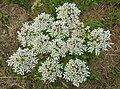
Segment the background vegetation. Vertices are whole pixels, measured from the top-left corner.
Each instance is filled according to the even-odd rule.
[[[23,22],[30,21],[35,17],[42,12],[51,13],[54,17],[55,15],[55,7],[57,7],[61,5],[66,2],[72,2],[76,3],[78,8],[82,11],[81,13],[80,20],[89,25],[93,28],[102,27],[111,30],[112,36],[112,42],[114,42],[114,44],[112,48],[107,52],[102,53],[99,57],[93,57],[92,55],[86,56],[82,56],[90,58],[89,63],[89,65],[91,73],[91,77],[78,88],[77,88],[73,86],[68,83],[69,86],[65,85],[64,83],[62,84],[55,85],[51,84],[55,87],[53,89],[120,89],[120,0],[4,0],[0,1],[0,89],[39,89],[41,88],[52,89],[52,88],[50,84],[49,87],[44,87],[44,83],[41,82],[39,78],[39,74],[35,74],[33,77],[31,73],[22,77],[17,75],[14,73],[12,71],[8,66],[7,68],[7,63],[5,62],[8,58],[20,45],[17,39],[16,31],[17,32],[21,27]],[[37,70],[33,70],[34,73]]]

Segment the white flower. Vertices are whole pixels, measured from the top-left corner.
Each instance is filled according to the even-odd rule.
[[[23,44],[24,48],[31,40],[31,38],[26,34],[30,34],[30,25],[27,23],[23,24],[23,27],[19,30],[22,30],[17,32],[18,34],[18,39],[21,43],[22,46]]]
[[[29,24],[27,23],[23,24],[23,26],[19,32],[18,30],[18,39],[24,47],[32,47],[32,49],[38,53],[47,53],[49,51],[48,48],[49,41],[48,40],[50,39],[47,33],[48,33],[50,28],[51,28],[51,24],[52,24],[54,19],[48,14],[42,13],[35,18],[33,23]]]
[[[57,58],[50,59],[52,58],[47,58],[45,62],[43,63],[42,64],[39,68],[38,72],[42,73],[42,80],[52,82],[56,82],[54,81],[58,78],[56,77],[62,77],[62,72],[59,70],[62,68],[61,63],[60,65]]]
[[[80,55],[83,54],[83,53],[86,48],[86,47],[87,46],[83,45],[84,40],[80,38],[76,38],[78,37],[74,38],[69,38],[67,41],[67,47],[70,54],[76,54]]]
[[[30,72],[31,70],[32,69],[33,69],[38,62],[38,59],[34,56],[36,56],[36,53],[31,50],[27,49],[24,49],[18,48],[17,52],[15,53],[10,57],[9,56],[9,60],[7,60],[8,66],[12,66],[14,68],[12,68],[14,71],[15,72],[18,74],[23,75],[26,73]]]
[[[88,70],[89,70],[88,66],[86,66],[86,62],[82,61],[78,59],[74,60],[73,59],[69,60],[69,61],[66,65],[64,69],[64,73],[63,76],[64,74],[64,79],[71,81],[73,84],[74,85],[77,87],[79,87],[80,83],[84,82],[84,80],[85,82],[90,73]]]
[[[60,22],[64,22],[60,24],[63,25],[64,25],[68,26],[68,28],[72,29],[77,27],[79,24],[79,16],[81,11],[76,7],[76,4],[72,3],[73,4],[69,3],[70,4],[66,3],[61,6],[57,8],[56,9],[57,15],[57,19],[60,20],[62,21]],[[64,23],[65,24],[63,24],[63,23]]]
[[[89,40],[87,46],[88,44],[88,52],[91,52],[91,54],[94,50],[97,56],[98,55],[100,54],[100,51],[107,50],[107,47],[112,47],[110,45],[112,44],[108,41],[110,41],[110,37],[111,35],[109,30],[106,31],[102,28],[98,27],[98,28],[91,31],[89,37],[88,35]]]

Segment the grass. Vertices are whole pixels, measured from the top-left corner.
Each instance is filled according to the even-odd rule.
[[[8,23],[9,25],[8,18],[9,17],[7,13],[5,12],[0,11],[0,18],[2,25],[1,23],[2,27],[2,28],[7,29],[8,29]]]
[[[23,7],[28,10],[30,9],[32,4],[31,5],[30,0],[3,0],[3,3],[6,4],[12,4],[10,3],[16,4],[22,7]]]
[[[28,0],[3,0],[3,3],[0,8],[0,59],[0,89],[8,89],[6,88],[13,89],[38,89],[41,87],[45,89],[45,88],[44,86],[40,86],[41,82],[37,74],[34,76],[31,75],[33,74],[29,74],[23,77],[19,76],[12,72],[10,68],[8,67],[7,66],[6,62],[5,62],[12,53],[16,50],[19,45],[19,44],[16,38],[16,31],[21,27],[23,22],[27,21],[34,17],[38,14],[44,11],[53,15],[54,16],[55,7],[60,5],[64,3],[65,2],[75,2],[77,5],[82,11],[80,18],[83,19],[81,20],[87,24],[85,25],[89,25],[93,28],[102,27],[106,29],[110,29],[112,33],[112,42],[114,42],[115,43],[111,49],[99,57],[93,57],[93,59],[89,61],[89,65],[91,73],[91,77],[87,81],[82,84],[81,84],[80,88],[77,88],[73,86],[68,83],[69,86],[67,86],[63,83],[59,85],[52,85],[57,88],[54,89],[119,89],[120,87],[120,65],[119,67],[120,61],[119,62],[120,54],[120,46],[119,48],[120,42],[120,36],[119,38],[120,32],[120,9],[119,4],[120,6],[120,0],[63,0],[60,2],[61,0],[41,0],[41,4],[42,5],[35,4],[35,3],[31,3],[30,4]],[[18,8],[12,13],[10,13],[9,10],[15,9],[13,8]],[[40,0],[36,0],[36,3],[39,2]],[[15,17],[13,13],[17,15]],[[34,8],[31,9],[32,5]],[[9,8],[9,4],[10,6],[12,8]],[[33,77],[36,79],[34,81]],[[59,86],[64,86],[60,88]],[[46,89],[48,89],[48,87],[47,86]],[[29,1],[32,2],[32,1],[33,0]],[[54,4],[54,6],[51,5]]]

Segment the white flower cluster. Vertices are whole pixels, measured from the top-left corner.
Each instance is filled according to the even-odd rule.
[[[89,36],[89,40],[90,40],[87,45],[88,45],[88,52],[89,52],[93,53],[91,52],[95,51],[95,54],[98,55],[100,54],[101,50],[107,50],[107,47],[112,47],[110,45],[114,44],[109,42],[110,38],[111,35],[109,30],[106,31],[102,28],[98,27],[97,29],[92,30]]]
[[[56,82],[54,81],[58,78],[56,77],[62,77],[62,72],[60,71],[62,68],[61,63],[60,65],[57,58],[51,59],[53,58],[47,58],[45,62],[43,63],[42,64],[39,68],[38,72],[42,73],[42,80],[52,82]]]
[[[16,53],[13,54],[7,62],[8,62],[8,66],[13,66],[13,70],[18,74],[24,75],[24,73],[27,73],[31,71],[35,66],[38,62],[39,58],[38,59],[37,55],[42,54],[48,55],[48,57],[45,61],[39,68],[39,72],[42,73],[42,80],[46,81],[53,82],[58,78],[56,77],[62,77],[62,73],[60,70],[62,69],[61,64],[57,63],[60,58],[64,58],[66,55],[73,55],[73,54],[77,55],[81,55],[85,53],[85,52],[94,53],[94,51],[96,55],[100,55],[100,51],[107,50],[107,47],[110,47],[111,43],[109,42],[110,38],[110,31],[108,29],[107,31],[102,28],[93,29],[93,30],[88,26],[84,26],[84,23],[79,20],[79,16],[81,11],[78,9],[74,3],[73,4],[69,3],[66,3],[61,6],[57,8],[56,9],[57,16],[56,18],[52,18],[49,14],[43,13],[42,13],[35,18],[33,22],[23,24],[23,26],[19,32],[18,30],[18,39],[21,43],[24,49],[19,48]],[[63,75],[64,75],[64,79],[71,81],[74,85],[78,87],[80,83],[81,83],[86,80],[90,73],[88,71],[89,67],[85,65],[86,63],[78,59],[74,60],[72,58],[69,62],[65,67]]]
[[[63,6],[56,8],[57,16],[57,20],[55,21],[50,15],[43,13],[39,15],[35,18],[33,23],[30,24],[28,23],[23,24],[23,26],[19,32],[18,30],[18,39],[24,47],[32,47],[32,50],[34,50],[38,53],[51,53],[51,56],[54,57],[58,57],[60,56],[65,57],[66,53],[68,53],[73,54],[73,53],[81,55],[86,48],[86,46],[82,43],[84,43],[84,39],[80,38],[80,37],[82,33],[80,29],[81,29],[81,23],[79,20],[79,16],[81,11],[77,8],[75,4],[71,4],[65,3]]]
[[[77,87],[79,87],[80,83],[84,82],[84,80],[85,82],[90,73],[88,70],[89,70],[88,66],[86,66],[86,62],[82,61],[78,59],[74,60],[72,59],[70,60],[69,61],[66,65],[64,69],[65,73],[64,71],[64,75],[63,73],[65,79],[71,81],[73,84],[74,85]]]
[[[8,66],[13,66],[13,68],[12,68],[14,71],[15,72],[18,74],[23,75],[26,73],[30,72],[31,70],[32,69],[33,69],[38,62],[38,59],[34,56],[36,56],[36,53],[33,51],[26,48],[27,49],[24,49],[18,48],[17,52],[15,53],[10,57],[9,56],[9,60],[7,60]]]
[[[72,54],[76,54],[81,55],[85,52],[83,51],[92,52],[90,53],[95,52],[97,56],[98,55],[100,54],[100,51],[105,50],[106,50],[108,46],[110,46],[111,43],[109,42],[110,38],[110,34],[111,35],[109,30],[106,31],[102,28],[100,28],[92,30],[91,31],[90,26],[86,26],[86,28],[82,22],[80,22],[79,17],[81,11],[77,8],[75,4],[71,4],[65,3],[64,5],[57,8],[56,9],[57,15],[57,19],[52,18],[50,15],[43,13],[39,15],[35,18],[33,23],[29,24],[30,23],[25,23],[21,29],[18,33],[18,39],[24,47],[32,47],[32,50],[34,50],[38,53],[50,53],[52,57],[58,57],[60,56],[65,57],[66,55],[66,53]],[[89,38],[86,41],[85,38]],[[85,36],[83,36],[87,34],[87,37]]]
[[[39,53],[44,53],[48,52],[48,47],[49,41],[48,43],[49,39],[48,35],[45,34],[49,32],[46,30],[49,30],[54,19],[51,17],[50,16],[50,15],[43,13],[42,12],[39,16],[34,19],[34,22],[29,25],[29,23],[27,23],[23,24],[23,26],[19,32],[18,30],[18,39],[24,47],[32,47],[32,50],[34,50]]]
[[[66,3],[61,6],[57,8],[56,9],[57,15],[57,19],[60,20],[61,20],[61,25],[66,25],[69,29],[73,29],[77,27],[79,24],[79,16],[81,11],[76,7],[76,4],[72,3],[73,4],[69,3]]]

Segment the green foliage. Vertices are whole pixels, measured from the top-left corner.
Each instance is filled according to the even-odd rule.
[[[96,1],[97,0],[75,0],[75,2],[80,10],[85,11],[89,8],[89,6],[94,4]]]
[[[39,7],[40,7],[44,4],[41,3],[41,0],[36,0],[33,4],[31,8],[32,11],[35,11],[37,9],[38,11]]]
[[[120,4],[120,0],[108,0],[106,1],[114,2],[118,4]]]
[[[6,4],[10,3],[10,0],[4,0],[2,1],[5,5]]]
[[[55,8],[63,4],[68,2],[69,3],[76,3],[78,8],[83,11],[86,11],[91,5],[95,5],[96,3],[100,2],[100,0],[36,0],[33,5],[32,7],[32,11],[36,13],[33,14],[37,13],[38,15],[38,12],[42,12],[40,11],[46,8],[47,8],[47,13],[49,13],[53,15],[53,16],[57,16],[55,14]],[[105,0],[101,0],[101,3],[103,1]]]
[[[35,74],[33,77],[37,84],[37,87],[40,88],[41,88],[42,84],[42,82],[40,74]]]
[[[29,10],[30,9],[32,5],[31,6],[30,0],[3,0],[3,3],[6,4],[10,4],[11,3],[16,4]]]
[[[104,27],[105,28],[104,24],[99,21],[98,21],[94,19],[89,19],[86,21],[86,25],[88,25],[92,28],[91,29],[99,27]]]
[[[113,68],[110,72],[110,76],[114,79],[114,87],[113,85],[114,89],[115,89],[119,88],[117,87],[120,86],[120,73],[119,69],[114,68],[114,70]]]
[[[112,24],[120,24],[120,11],[116,11],[118,12],[114,12],[110,14],[110,17]]]
[[[6,59],[1,55],[0,56],[0,67],[5,67],[3,68],[7,67]]]
[[[8,15],[6,12],[1,12],[0,10],[0,20],[2,24],[1,25],[3,29],[8,29],[9,22],[8,21],[9,16]]]

